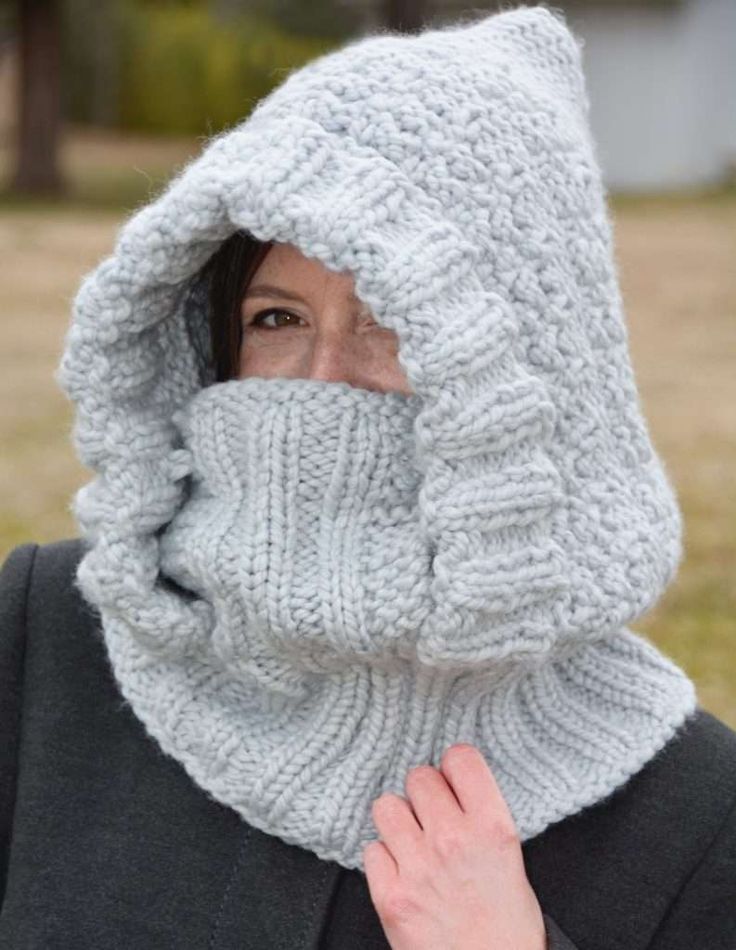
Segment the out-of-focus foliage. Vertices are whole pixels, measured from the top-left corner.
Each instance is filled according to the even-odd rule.
[[[66,114],[73,121],[112,125],[125,130],[170,134],[211,134],[245,117],[255,104],[291,71],[336,45],[336,37],[305,36],[290,32],[253,4],[247,13],[233,8],[225,15],[202,3],[153,3],[142,0],[116,0],[94,7],[89,0],[76,0],[68,7],[66,37],[67,77]],[[103,56],[100,44],[106,45]]]
[[[219,23],[211,18],[206,10],[195,7],[172,8],[168,7],[153,8],[137,3],[128,3],[123,9],[119,126],[126,128],[177,133],[193,133],[216,130],[242,118],[289,70],[302,64],[330,47],[331,43],[315,39],[290,36],[261,17],[241,15],[227,23]]]
[[[304,36],[311,36],[329,38],[337,41],[360,31],[363,21],[361,5],[350,0],[210,0],[210,6],[216,16],[223,18],[236,15],[244,10],[265,16],[288,33]]]

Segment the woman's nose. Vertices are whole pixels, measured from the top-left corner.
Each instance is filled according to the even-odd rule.
[[[316,380],[353,382],[360,365],[360,337],[354,330],[349,329],[325,333],[317,333],[311,339],[304,355],[306,363],[304,370],[306,376]]]

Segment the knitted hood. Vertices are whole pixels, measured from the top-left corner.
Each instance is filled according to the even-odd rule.
[[[611,793],[657,753],[696,706],[695,688],[684,672],[626,625],[649,610],[675,575],[681,555],[681,521],[675,497],[643,419],[631,364],[604,192],[589,126],[580,44],[554,10],[523,7],[415,35],[375,34],[360,38],[290,74],[241,124],[213,138],[155,200],[132,215],[119,230],[114,249],[80,284],[57,380],[76,405],[75,446],[95,475],[75,496],[73,511],[89,547],[77,570],[81,592],[100,612],[113,668],[123,693],[150,733],[204,788],[260,828],[350,867],[361,866],[360,845],[370,837],[369,801],[386,789],[403,793],[401,768],[439,758],[447,741],[473,741],[487,756],[524,840]],[[349,758],[356,731],[304,764],[311,781],[282,789],[277,808],[263,784],[250,785],[245,761],[274,778],[282,757],[325,719],[297,717],[300,731],[249,749],[263,733],[233,728],[214,765],[200,735],[172,724],[185,702],[199,702],[197,721],[238,722],[238,693],[228,693],[225,713],[204,685],[190,694],[183,686],[194,662],[211,671],[204,647],[213,607],[204,596],[185,597],[161,576],[161,534],[185,502],[192,458],[177,426],[178,412],[209,387],[200,352],[207,320],[192,283],[197,271],[236,228],[265,241],[288,242],[334,271],[351,271],[357,295],[399,339],[399,358],[418,404],[413,430],[420,470],[416,523],[426,548],[429,610],[418,620],[407,614],[404,684],[417,704],[433,692],[419,689],[422,676],[443,677],[442,701],[407,755],[387,754],[365,779],[365,736],[360,760]],[[345,785],[361,789],[343,815],[335,797]],[[449,688],[471,674],[475,692]],[[360,395],[336,383],[351,407]],[[367,703],[361,722],[372,722],[376,704]],[[152,700],[165,682],[167,703]]]

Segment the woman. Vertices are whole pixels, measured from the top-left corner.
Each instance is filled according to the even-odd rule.
[[[681,554],[680,510],[640,413],[627,345],[602,186],[589,134],[579,45],[557,13],[524,7],[441,30],[363,38],[294,72],[238,127],[218,137],[155,200],[125,223],[113,253],[80,286],[58,380],[77,406],[74,444],[96,476],[73,500],[81,538],[14,549],[2,572],[3,819],[7,880],[0,922],[0,945],[11,947],[270,947],[514,949],[736,947],[736,735],[697,704],[693,683],[673,662],[625,626],[651,606],[674,576]]]

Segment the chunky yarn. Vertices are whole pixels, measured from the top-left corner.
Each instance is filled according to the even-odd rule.
[[[643,420],[633,375],[602,181],[590,133],[580,45],[559,14],[536,5],[414,35],[364,36],[290,74],[241,124],[217,137],[119,231],[114,251],[81,282],[57,379],[76,405],[75,446],[95,477],[74,496],[74,513],[89,547],[78,568],[78,587],[100,614],[108,655],[121,692],[153,738],[209,793],[258,828],[349,867],[361,867],[363,844],[375,837],[369,804],[385,790],[401,793],[409,767],[438,760],[449,743],[470,741],[485,753],[524,840],[614,792],[658,752],[696,708],[695,685],[671,660],[626,626],[654,604],[679,568],[682,526],[676,498]],[[381,393],[312,380],[248,378],[213,384],[202,348],[207,319],[197,271],[226,237],[240,227],[262,240],[290,243],[334,271],[353,273],[356,293],[399,338],[399,358],[414,393]]]

